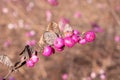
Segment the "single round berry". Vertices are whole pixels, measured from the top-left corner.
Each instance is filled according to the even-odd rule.
[[[84,38],[85,38],[87,42],[92,42],[95,38],[95,33],[93,31],[89,31],[85,33]]]
[[[64,38],[65,46],[69,47],[73,47],[75,45],[75,41],[70,37],[66,37]]]
[[[50,46],[45,46],[43,51],[42,54],[42,55],[47,57],[51,55],[53,52],[53,48]]]
[[[92,72],[90,75],[90,77],[93,79],[97,77],[95,76],[97,76],[95,72]]]
[[[120,42],[120,36],[115,36],[114,39],[115,42]]]
[[[78,42],[80,40],[80,36],[76,35],[73,35],[72,38],[74,41],[74,42]]]
[[[54,47],[57,48],[62,48],[64,45],[64,39],[62,38],[58,38],[56,39],[55,39],[54,43]]]
[[[31,60],[27,60],[26,62],[26,66],[29,67],[33,67],[34,66],[34,62]]]
[[[39,62],[37,61],[39,60],[38,56],[34,55],[31,55],[33,56],[29,59],[32,61],[33,61],[33,63]]]
[[[80,35],[80,32],[77,30],[73,30],[73,34],[76,35]]]
[[[62,76],[62,80],[67,80],[68,76],[67,72],[66,74],[65,72],[64,74],[62,74],[61,78]]]
[[[79,44],[82,44],[83,45],[87,43],[86,39],[81,39],[80,41],[79,39]]]
[[[57,6],[58,5],[58,1],[56,0],[47,0],[49,4],[53,6]]]
[[[101,74],[100,77],[101,80],[105,80],[106,76],[105,74]]]

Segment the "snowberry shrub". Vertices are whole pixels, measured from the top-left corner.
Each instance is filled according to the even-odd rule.
[[[46,30],[42,35],[40,38],[39,44],[40,48],[39,47],[40,52],[43,56],[48,57],[52,55],[52,54],[56,52],[54,51],[59,51],[59,52],[63,51],[65,47],[71,48],[76,44],[78,43],[83,45],[84,44],[89,43],[87,42],[91,42],[95,40],[95,33],[92,31],[88,31],[83,34],[79,34],[81,33],[77,30],[74,30],[69,24],[65,24],[63,28],[63,26],[59,24],[59,25],[53,22],[49,24]],[[38,55],[38,50],[33,50],[32,46],[30,44],[26,45],[22,52],[20,53],[21,59],[19,60],[14,64],[12,62],[9,58],[8,56],[4,55],[0,55],[0,62],[4,64],[9,67],[10,67],[10,69],[8,73],[4,78],[4,80],[7,79],[10,74],[20,68],[24,65],[26,64],[26,66],[30,68],[35,66],[34,65],[38,62],[39,59],[37,53]],[[56,0],[50,0],[48,1],[53,1],[53,2]],[[61,30],[60,30],[62,26],[63,29]],[[35,45],[34,43],[33,47]]]

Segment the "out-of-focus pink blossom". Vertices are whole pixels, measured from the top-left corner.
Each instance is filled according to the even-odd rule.
[[[36,43],[36,41],[34,40],[29,40],[31,41],[27,41],[26,44],[30,46],[34,46]]]
[[[120,6],[116,5],[118,6],[115,6],[115,10],[118,11],[120,11]]]
[[[46,19],[48,22],[51,21],[52,14],[50,10],[47,10],[45,14],[46,14]]]
[[[24,26],[24,20],[23,19],[19,19],[18,22],[18,26],[21,28],[25,27]]]
[[[14,11],[13,11],[11,15],[14,17],[17,17],[18,15],[18,13]]]
[[[15,78],[11,76],[7,79],[10,80],[15,80]]]
[[[27,31],[25,35],[28,37],[31,37],[35,35],[37,33],[33,30],[32,30],[28,32]]]
[[[81,16],[80,12],[75,12],[74,14],[74,18],[80,18]]]
[[[105,74],[101,74],[100,77],[101,80],[105,80],[106,79],[106,75]]]
[[[47,0],[48,3],[53,6],[57,6],[58,5],[58,1],[56,0]]]
[[[27,23],[25,23],[24,26],[24,28],[28,30],[31,29],[30,25]]]
[[[62,17],[59,22],[59,27],[62,32],[63,30],[65,26],[65,25],[69,23],[69,20],[63,17]]]
[[[92,80],[91,77],[87,77],[86,80]]]
[[[120,36],[115,36],[114,39],[115,42],[120,42]]]
[[[1,78],[0,76],[0,80],[3,80],[2,76]]]
[[[8,39],[7,41],[4,42],[3,46],[5,47],[9,47],[11,43]]]
[[[62,76],[62,80],[67,80],[68,76],[69,75],[65,73],[63,74],[62,74],[61,78]]]
[[[94,23],[92,23],[91,26],[92,26],[92,30],[95,32],[103,32],[103,30],[98,24]]]
[[[93,79],[97,77],[95,76],[97,76],[95,72],[92,72],[90,75],[90,77]]]
[[[34,6],[34,3],[33,2],[29,2],[28,6],[26,8],[27,11],[31,11]]]
[[[94,1],[92,0],[86,0],[87,2],[88,3],[90,4]]]
[[[8,8],[4,7],[3,9],[2,7],[2,11],[5,15],[6,14],[9,12]]]
[[[99,74],[104,74],[106,72],[102,69],[100,69],[99,72]]]
[[[7,25],[8,29],[14,29],[18,26],[16,24],[10,23]]]
[[[97,6],[96,7],[100,9],[104,9],[105,8],[105,4],[99,3],[95,5]]]

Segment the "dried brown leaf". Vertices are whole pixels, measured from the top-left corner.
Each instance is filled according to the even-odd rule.
[[[72,27],[68,24],[66,24],[63,30],[63,32],[69,32],[73,31]]]
[[[52,31],[56,33],[58,36],[60,34],[60,30],[57,23],[53,22],[52,22],[48,25],[47,30],[48,31]]]
[[[43,47],[45,43],[43,39],[43,33],[41,37],[40,36],[39,44],[40,48],[44,48]]]
[[[46,30],[42,35],[40,38],[39,43],[40,48],[43,48],[46,44],[51,45],[53,45],[53,42],[55,39],[56,38],[60,36],[61,36],[60,30],[57,23],[53,22],[51,22],[48,26]]]
[[[8,67],[12,67],[13,65],[13,64],[9,57],[5,55],[0,55],[0,62]]]
[[[45,42],[46,43],[50,45],[53,45],[54,40],[57,38],[57,34],[53,33],[55,32],[50,31],[46,31],[45,33],[44,31],[43,38]]]

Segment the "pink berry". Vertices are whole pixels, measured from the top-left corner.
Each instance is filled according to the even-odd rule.
[[[5,41],[3,45],[5,47],[9,47],[11,43],[10,41]]]
[[[64,39],[62,38],[58,38],[56,39],[55,39],[54,43],[54,47],[57,48],[62,48],[64,45]]]
[[[33,63],[39,62],[37,61],[39,60],[38,56],[34,55],[31,55],[33,56],[29,59],[32,61],[33,61]]]
[[[101,80],[105,80],[106,76],[105,74],[101,74],[100,76]]]
[[[97,77],[95,76],[97,76],[95,72],[92,72],[90,75],[90,77],[93,79]]]
[[[86,39],[81,39],[79,42],[79,44],[83,44],[82,45],[86,44],[87,40],[86,42]]]
[[[92,42],[95,38],[95,33],[92,31],[88,31],[87,33],[86,31],[84,38],[85,38],[87,42]]]
[[[26,63],[27,67],[33,67],[34,66],[34,62],[31,60],[27,60]]]
[[[73,34],[76,35],[80,35],[80,32],[77,30],[73,30]]]
[[[95,23],[91,23],[92,29],[94,32],[99,32],[97,33],[102,32],[103,32],[103,30],[99,25]]]
[[[32,37],[36,34],[35,31],[31,30],[33,31],[26,32],[26,37]]]
[[[10,76],[8,80],[14,80],[16,79],[12,76]],[[0,79],[0,80],[4,80],[5,79]]]
[[[73,35],[72,38],[74,41],[74,42],[78,42],[80,40],[80,36],[76,35]]]
[[[61,78],[62,76],[62,80],[67,80],[68,76],[67,72],[66,74],[65,72],[64,74],[62,74]]]
[[[6,8],[2,8],[2,12],[5,14],[7,14],[9,11],[9,9],[5,7]]]
[[[61,19],[60,17],[60,22],[64,24],[68,24],[70,22],[67,18],[63,17]]]
[[[87,77],[85,80],[92,80],[91,77]]]
[[[73,47],[75,43],[75,41],[70,37],[66,37],[64,38],[65,46],[69,47]]]
[[[57,6],[58,5],[58,1],[56,0],[47,0],[49,4],[53,6]]]
[[[75,12],[74,14],[74,18],[80,18],[81,17],[81,13],[79,12]]]
[[[46,19],[49,23],[50,20],[51,22],[52,14],[50,10],[47,10],[46,13]]]
[[[115,42],[120,42],[120,36],[115,36],[114,38]]]
[[[51,46],[48,46],[44,47],[44,49],[42,53],[42,55],[47,57],[51,55],[53,52],[53,48]]]

